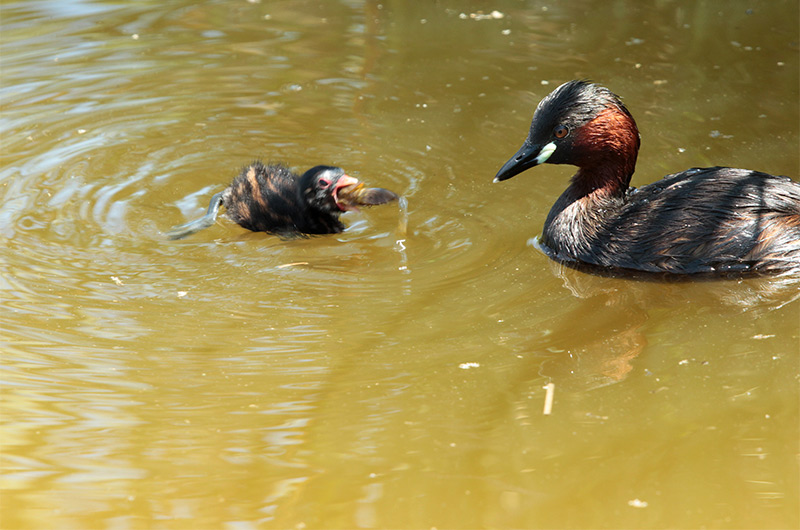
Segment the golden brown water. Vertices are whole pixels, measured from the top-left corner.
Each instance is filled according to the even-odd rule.
[[[2,97],[0,168],[2,463],[0,526],[5,529],[500,528],[795,528],[800,525],[798,480],[800,317],[797,283],[767,279],[668,284],[598,277],[559,268],[530,244],[573,169],[543,166],[502,184],[490,184],[496,171],[523,141],[535,103],[562,81],[589,76],[623,95],[643,134],[635,185],[693,166],[728,165],[799,177],[798,2],[569,2],[495,2],[480,17],[459,2],[189,2],[3,1],[0,42]],[[165,241],[163,231],[202,214],[211,196],[253,158],[284,161],[300,170],[319,163],[337,164],[371,186],[393,189],[408,200],[342,216],[349,229],[341,235],[289,241],[245,231],[227,220],[180,242]],[[547,383],[554,389],[551,414],[543,414]]]

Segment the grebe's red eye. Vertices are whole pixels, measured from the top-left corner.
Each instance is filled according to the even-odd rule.
[[[563,138],[567,136],[569,132],[569,130],[566,126],[562,125],[558,125],[554,130],[554,136],[557,138]]]

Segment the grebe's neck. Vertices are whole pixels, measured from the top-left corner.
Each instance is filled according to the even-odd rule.
[[[587,261],[590,251],[596,243],[596,235],[602,232],[609,221],[616,218],[616,212],[624,205],[630,174],[622,171],[622,167],[607,165],[583,167],[573,176],[571,183],[554,204],[549,213],[544,224],[542,242],[561,259],[572,260],[576,259]]]
[[[573,163],[579,167],[569,186],[554,204],[545,222],[543,233],[543,242],[560,256],[568,258],[588,261],[596,242],[596,236],[609,221],[615,218],[615,210],[622,206],[634,171],[640,143],[638,130],[632,116],[622,107],[611,105],[601,111],[590,121],[577,130],[572,145]]]
[[[575,164],[580,168],[573,178],[570,187],[573,193],[579,196],[594,195],[598,197],[620,197],[624,195],[629,186],[631,178],[634,172],[640,144],[640,139],[638,129],[631,115],[625,109],[614,105],[610,105],[578,130],[573,145],[576,156]]]
[[[616,167],[610,166],[580,168],[572,178],[569,186],[565,193],[575,200],[586,198],[594,202],[623,197],[628,189],[632,173],[628,173]]]

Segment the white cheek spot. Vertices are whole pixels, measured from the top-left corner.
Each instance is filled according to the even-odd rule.
[[[543,146],[535,160],[537,165],[545,163],[556,149],[556,144],[553,142],[551,142]]]

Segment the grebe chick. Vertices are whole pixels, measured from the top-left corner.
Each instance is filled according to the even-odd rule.
[[[210,226],[215,222],[220,206],[225,206],[229,219],[252,231],[260,231],[287,236],[306,234],[328,234],[342,232],[345,227],[338,218],[341,213],[362,206],[382,204],[398,198],[394,192],[379,188],[366,188],[356,179],[345,174],[341,168],[321,165],[310,169],[300,176],[281,164],[264,165],[260,162],[255,162],[243,168],[229,187],[213,196],[206,215],[199,219],[173,228],[166,234],[169,239],[180,239]]]
[[[557,88],[540,102],[535,111],[528,137],[517,153],[502,166],[493,181],[503,181],[539,164],[571,164],[579,168],[566,190],[554,204],[545,221],[541,242],[552,258],[567,263],[640,271],[682,274],[707,273],[714,274],[760,272],[800,272],[800,184],[787,177],[771,175],[755,171],[722,167],[695,168],[671,175],[638,189],[629,187],[640,145],[640,136],[634,119],[618,97],[608,89],[585,81],[570,81]]]

